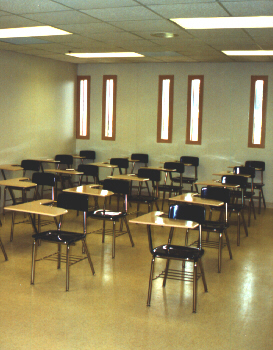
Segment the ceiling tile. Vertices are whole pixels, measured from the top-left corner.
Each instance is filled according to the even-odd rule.
[[[251,1],[253,0],[247,0],[243,1],[220,1],[223,5],[229,12],[232,16],[265,16],[272,15],[273,13],[273,2],[272,0],[268,1],[258,0]]]
[[[110,0],[75,0],[55,0],[55,2],[62,4],[75,9],[81,10],[96,9],[111,8],[115,7],[132,6],[136,6],[136,2],[132,0],[120,0],[116,1]]]
[[[53,11],[60,11],[68,9],[64,6],[55,2],[47,0],[0,0],[0,9],[1,11],[5,11],[16,14],[35,13]]]

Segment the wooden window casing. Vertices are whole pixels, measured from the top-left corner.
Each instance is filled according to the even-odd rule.
[[[117,84],[117,75],[103,75],[103,85],[102,108],[102,140],[114,141],[116,136],[116,106]]]
[[[265,142],[266,120],[267,93],[268,89],[268,76],[251,76],[250,106],[249,117],[248,143],[248,147],[255,148],[265,148]],[[257,92],[259,92],[260,96],[257,96]]]
[[[204,75],[189,75],[188,78],[188,82],[187,105],[187,116],[186,139],[186,144],[201,145],[202,137],[202,121],[203,101],[204,79]],[[200,85],[198,89],[194,88],[196,84]],[[195,134],[197,137],[192,136]],[[195,119],[192,118],[195,116]],[[198,128],[198,130],[195,129]]]
[[[90,139],[90,92],[91,80],[90,76],[77,76],[77,92],[76,127],[76,139]]]
[[[174,85],[174,75],[160,75],[159,78],[158,101],[158,105],[157,128],[157,143],[172,143],[173,118],[173,107]]]

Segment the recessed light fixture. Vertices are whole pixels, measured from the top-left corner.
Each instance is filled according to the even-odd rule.
[[[228,50],[223,50],[222,52],[227,55],[232,56],[272,56],[273,54],[273,50],[240,50],[236,51]]]
[[[0,29],[0,38],[10,38],[29,37],[47,36],[62,35],[67,35],[72,34],[72,33],[52,27],[53,26],[37,26],[33,27],[28,27],[14,28]]]
[[[251,16],[249,17],[213,17],[207,18],[209,17],[199,18],[174,18],[170,20],[176,23],[180,26],[186,29],[217,29],[240,28],[273,28],[273,16]]]
[[[98,53],[75,53],[69,52],[65,54],[67,55],[79,58],[113,58],[132,57],[144,57],[144,55],[133,52],[116,52]]]
[[[177,36],[179,35],[174,33],[168,32],[156,32],[158,33],[153,33],[150,35],[156,37],[161,38],[172,38]]]

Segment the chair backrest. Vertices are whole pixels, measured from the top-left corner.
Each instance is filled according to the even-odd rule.
[[[205,222],[205,219],[206,211],[204,207],[199,205],[195,205],[187,203],[180,203],[182,204],[171,205],[169,208],[168,218],[172,219],[176,219],[192,221],[196,222],[201,225]]]
[[[129,181],[125,180],[117,179],[105,179],[103,182],[103,189],[114,192],[114,193],[118,194],[129,195],[130,185]]]
[[[57,206],[68,210],[75,210],[79,211],[88,212],[88,195],[87,195],[76,193],[63,192],[58,195],[57,202]]]
[[[27,160],[22,160],[21,163],[21,167],[25,170],[23,171],[27,171],[27,170],[39,172],[40,170],[40,162],[36,160],[31,160],[25,159]]]
[[[117,165],[119,169],[119,171],[122,175],[122,173],[121,169],[126,169],[126,172],[129,166],[129,162],[128,159],[124,158],[111,158],[110,160],[110,164],[113,165]]]
[[[167,169],[175,169],[176,171],[176,172],[180,173],[184,173],[184,165],[183,163],[175,162],[165,162],[164,164],[164,168]]]
[[[37,184],[38,185],[46,186],[55,187],[56,183],[56,175],[51,173],[38,172],[34,172],[32,176],[32,182]]]
[[[187,156],[181,156],[180,158],[180,162],[186,164],[190,164],[195,167],[198,167],[199,165],[199,157]]]
[[[81,172],[83,172],[85,176],[89,176],[98,177],[99,171],[98,167],[94,165],[88,164],[80,164],[78,167],[78,171]]]
[[[263,161],[246,161],[245,163],[245,167],[252,167],[256,169],[260,169],[261,171],[265,171],[265,162]]]
[[[255,168],[253,167],[249,167],[237,166],[233,168],[233,173],[236,174],[246,175],[250,175],[251,178],[254,178],[255,176]]]
[[[84,158],[90,160],[95,160],[96,156],[95,151],[89,150],[81,150],[80,152],[80,156],[82,157],[86,157]]]
[[[59,154],[55,156],[55,160],[60,162],[59,163],[59,164],[63,164],[67,165],[68,169],[69,168],[73,165],[73,156],[71,155],[63,154]]]
[[[142,163],[148,164],[149,158],[148,154],[145,154],[135,153],[131,155],[131,159],[133,160],[137,160]]]
[[[222,175],[221,182],[223,184],[227,184],[240,185],[241,188],[245,188],[247,184],[247,178],[243,176],[237,175],[224,175],[223,177]]]
[[[230,201],[230,190],[226,188],[216,187],[211,186],[209,187],[203,187],[201,190],[201,198],[204,198],[217,200],[225,203],[229,203]]]
[[[138,177],[143,178],[150,178],[148,179],[154,182],[159,182],[161,179],[161,172],[160,170],[145,168],[140,168],[138,171]]]

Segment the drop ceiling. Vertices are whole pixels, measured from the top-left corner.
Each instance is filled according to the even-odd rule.
[[[222,53],[221,50],[273,50],[273,28],[259,29],[241,29],[185,30],[172,22],[169,18],[188,17],[266,16],[273,15],[273,0],[142,0],[14,0],[0,0],[0,28],[9,28],[48,25],[73,33],[72,35],[60,36],[24,38],[0,39],[0,50],[14,51],[30,55],[74,63],[85,63],[172,62],[273,62],[273,56],[229,57]],[[107,58],[85,59],[68,56],[64,53],[71,52],[124,52],[133,51],[142,54],[146,57],[136,58]],[[160,38],[150,35],[161,32],[170,32],[178,35],[172,38]]]

